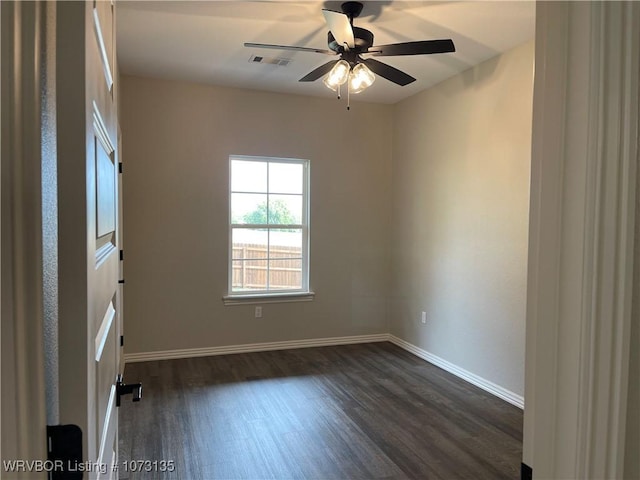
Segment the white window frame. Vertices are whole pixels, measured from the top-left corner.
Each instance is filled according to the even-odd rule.
[[[229,155],[229,192],[228,196],[229,204],[228,231],[228,293],[223,298],[225,305],[253,303],[286,302],[293,301],[311,301],[314,295],[309,288],[309,200],[310,196],[309,187],[310,169],[309,160],[303,159],[272,157],[259,156]],[[232,223],[232,209],[231,200],[233,192],[232,187],[232,164],[233,160],[257,162],[280,164],[284,163],[302,165],[303,169],[302,214],[302,223],[289,225],[275,224],[240,224]],[[267,271],[267,290],[237,291],[232,291],[233,273],[233,246],[232,233],[234,228],[254,229],[259,228],[274,229],[293,228],[302,230],[302,273],[302,284],[300,289],[286,289],[274,290],[268,289],[269,275]],[[266,192],[240,192],[244,193],[256,193],[262,194]],[[271,193],[267,188],[267,200]],[[269,171],[267,167],[267,186]]]

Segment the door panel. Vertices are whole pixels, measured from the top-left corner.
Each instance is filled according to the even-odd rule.
[[[121,368],[120,324],[119,245],[118,143],[116,87],[112,78],[115,41],[113,34],[113,4],[109,1],[57,2],[58,33],[58,106],[60,118],[65,120],[58,123],[58,142],[60,201],[60,354],[60,421],[64,424],[77,424],[83,432],[83,461],[101,467],[85,473],[84,478],[116,478],[118,426],[116,402],[116,381]]]
[[[114,194],[115,190],[115,168],[113,155],[113,151],[109,151],[104,142],[96,142],[96,188],[97,196],[96,200],[97,206],[97,239],[108,237],[107,240],[111,241],[116,240],[111,238],[116,228],[116,198]]]
[[[117,425],[115,402],[116,389],[114,383],[114,379],[117,375],[116,319],[116,313],[112,303],[110,303],[103,322],[104,329],[96,338],[96,344],[104,344],[104,348],[96,353],[95,371],[96,383],[97,413],[96,418],[97,422],[96,429],[96,441],[99,446],[98,453],[98,464],[108,464],[111,460]]]
[[[114,48],[114,6],[111,1],[106,1],[96,1],[93,10],[93,21],[96,44],[98,48],[100,62],[101,62],[108,91],[111,91],[113,86],[113,77],[114,67],[113,63],[114,55],[113,56]]]
[[[112,458],[116,451],[117,431],[117,412],[115,407],[116,387],[116,379],[119,372],[119,356],[117,311],[118,305],[116,298],[118,287],[119,263],[117,243],[118,201],[115,139],[111,138],[109,131],[113,131],[105,123],[101,108],[108,110],[115,108],[108,95],[105,105],[100,107],[98,98],[93,99],[93,161],[88,163],[93,170],[94,186],[88,211],[90,224],[95,225],[93,232],[95,264],[88,291],[95,309],[93,329],[94,369],[93,373],[95,385],[95,417],[89,428],[94,431],[96,459],[99,465],[104,466],[107,472],[113,471]],[[97,80],[98,86],[103,84]]]

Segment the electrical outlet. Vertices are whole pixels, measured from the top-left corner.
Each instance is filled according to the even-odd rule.
[[[256,306],[255,309],[255,318],[262,318],[262,307],[260,306]]]
[[[421,315],[421,322],[422,324],[426,324],[427,320],[427,314],[424,310]]]

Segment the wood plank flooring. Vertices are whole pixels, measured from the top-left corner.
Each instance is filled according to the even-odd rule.
[[[144,399],[134,404],[125,396],[120,410],[120,479],[407,479],[515,479],[519,477],[522,449],[522,411],[389,343],[377,343],[242,354],[127,364],[124,381],[144,383]],[[134,472],[122,466],[132,460],[175,461],[175,471],[161,473],[159,464],[145,464],[146,472]]]

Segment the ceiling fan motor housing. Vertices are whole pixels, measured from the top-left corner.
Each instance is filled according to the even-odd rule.
[[[353,27],[354,41],[355,47],[351,50],[355,53],[362,53],[367,51],[367,49],[373,45],[374,37],[373,33],[371,31],[357,27]],[[343,53],[346,49],[344,45],[339,45],[330,31],[328,33],[328,48],[338,53]]]

